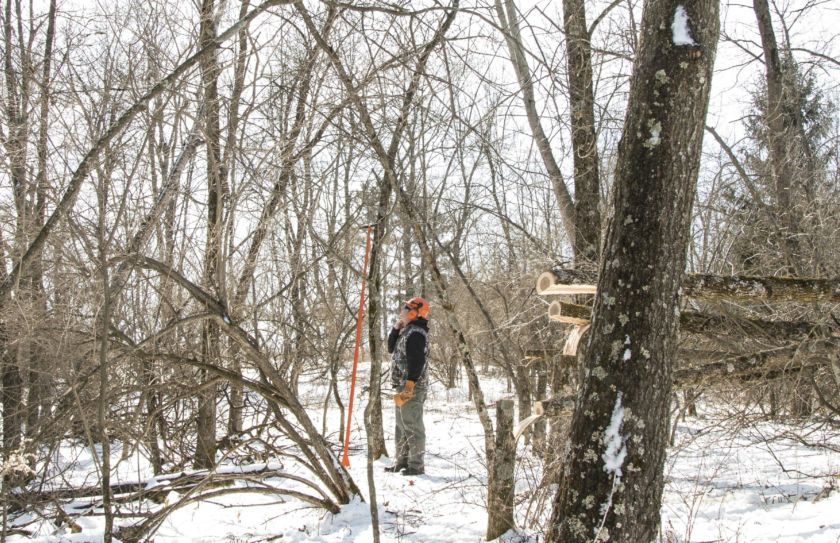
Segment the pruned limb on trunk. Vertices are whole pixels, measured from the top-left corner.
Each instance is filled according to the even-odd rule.
[[[783,341],[800,341],[808,339],[840,337],[840,330],[836,326],[806,321],[774,321],[759,319],[738,318],[733,316],[717,315],[688,311],[683,311],[680,316],[680,331],[713,337],[737,335],[741,336],[746,335],[751,337],[760,336]],[[557,300],[553,300],[549,307],[549,319],[578,326],[589,323],[591,319],[591,311],[590,307]]]
[[[580,341],[589,328],[589,324],[587,322],[586,324],[577,326],[572,330],[567,339],[564,346],[563,353],[564,356],[576,356],[577,354],[578,348]]]
[[[840,302],[840,279],[805,279],[781,277],[720,276],[705,274],[691,274],[684,277],[681,290],[683,295],[694,298],[712,300],[732,300],[778,302]],[[596,273],[589,271],[573,270],[562,268],[556,268],[541,274],[537,279],[536,286],[537,293],[541,295],[561,295],[585,293],[594,293],[598,278]]]
[[[588,294],[596,294],[597,272],[593,270],[575,269],[560,267],[556,267],[539,275],[536,282],[536,294],[543,295]]]
[[[570,395],[564,396],[554,396],[545,400],[535,402],[533,409],[533,414],[519,422],[514,429],[514,440],[518,440],[521,435],[531,426],[536,423],[544,416],[555,416],[563,412],[571,412],[575,403],[575,396]]]
[[[558,300],[554,300],[549,306],[548,314],[550,319],[556,321],[579,326],[589,324],[591,317],[591,309],[587,306],[562,302]]]

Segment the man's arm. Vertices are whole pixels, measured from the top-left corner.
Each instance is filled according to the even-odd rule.
[[[426,362],[425,356],[426,338],[422,333],[412,333],[409,337],[406,343],[407,371],[406,379],[413,381],[419,380]]]
[[[388,337],[387,347],[388,349],[388,353],[391,354],[393,353],[396,346],[397,341],[399,337],[400,330],[397,328],[392,328]]]

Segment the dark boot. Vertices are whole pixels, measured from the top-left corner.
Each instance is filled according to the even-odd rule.
[[[398,462],[391,466],[387,467],[384,468],[384,471],[393,473],[394,472],[400,472],[403,470],[407,469],[407,464],[401,463]]]
[[[424,469],[411,468],[407,468],[402,471],[402,475],[407,476],[409,476],[424,475],[425,473]]]

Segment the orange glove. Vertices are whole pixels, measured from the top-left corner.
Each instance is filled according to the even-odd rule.
[[[414,392],[415,382],[411,380],[407,380],[405,383],[404,390],[394,396],[394,401],[397,407],[401,407],[413,398]]]

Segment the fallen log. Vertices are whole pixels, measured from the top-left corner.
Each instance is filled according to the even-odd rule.
[[[809,339],[823,339],[840,337],[840,329],[834,326],[806,321],[774,321],[717,315],[688,311],[683,311],[680,317],[680,331],[714,337],[721,336],[748,335],[752,337],[761,336],[781,341],[803,341]],[[555,300],[549,306],[549,318],[555,321],[580,326],[587,324],[591,321],[591,307]]]
[[[745,383],[759,379],[763,382],[767,382],[773,379],[795,375],[807,369],[822,367],[828,364],[823,358],[810,358],[800,362],[791,362],[790,358],[780,357],[771,361],[764,361],[745,355],[745,360],[737,364],[732,362],[719,362],[706,365],[699,368],[689,368],[677,371],[674,375],[674,386],[679,388],[686,387],[696,387],[700,385],[705,387],[722,384]]]
[[[230,485],[237,481],[256,481],[274,477],[293,480],[315,490],[321,497],[316,499],[320,503],[328,503],[322,490],[309,481],[298,476],[275,469],[264,467],[250,471],[237,471],[222,473],[210,473],[205,470],[188,473],[179,473],[156,476],[148,482],[134,482],[111,485],[111,493],[117,501],[151,500],[161,504],[172,490],[181,494],[200,486],[214,488]],[[33,504],[101,497],[102,493],[102,486],[87,486],[75,488],[69,487],[57,489],[37,490],[16,490],[9,493],[9,500],[12,504],[32,506]],[[283,494],[285,490],[277,488],[277,492]]]
[[[674,372],[674,385],[685,386],[698,383],[708,383],[716,381],[749,380],[756,378],[770,378],[797,373],[806,368],[828,366],[838,347],[836,342],[828,340],[816,340],[798,344],[788,345],[759,352],[740,355],[697,366],[684,367]]]
[[[680,369],[674,373],[673,380],[675,387],[695,386],[701,384],[706,386],[718,383],[731,383],[736,380],[741,382],[757,379],[769,379],[798,373],[809,368],[829,366],[832,360],[824,355],[836,352],[838,346],[836,342],[821,340],[795,345],[789,345],[755,353],[732,356],[702,365]],[[530,416],[520,421],[514,429],[514,435],[516,440],[530,427],[545,416],[553,416],[570,412],[575,407],[576,395],[558,395],[535,402]],[[681,357],[681,363],[685,364],[686,360]],[[568,360],[575,358],[567,355]]]
[[[701,274],[694,274],[685,276],[682,288],[686,296],[705,299],[780,302],[840,302],[840,279],[805,279],[781,277],[720,276]]]
[[[781,302],[840,302],[840,279],[807,279],[779,277],[723,276],[704,274],[686,274],[683,280],[681,291],[683,295],[697,299]],[[563,268],[556,268],[542,273],[537,279],[536,290],[539,295],[592,294],[596,292],[597,274],[589,270],[574,270]]]

